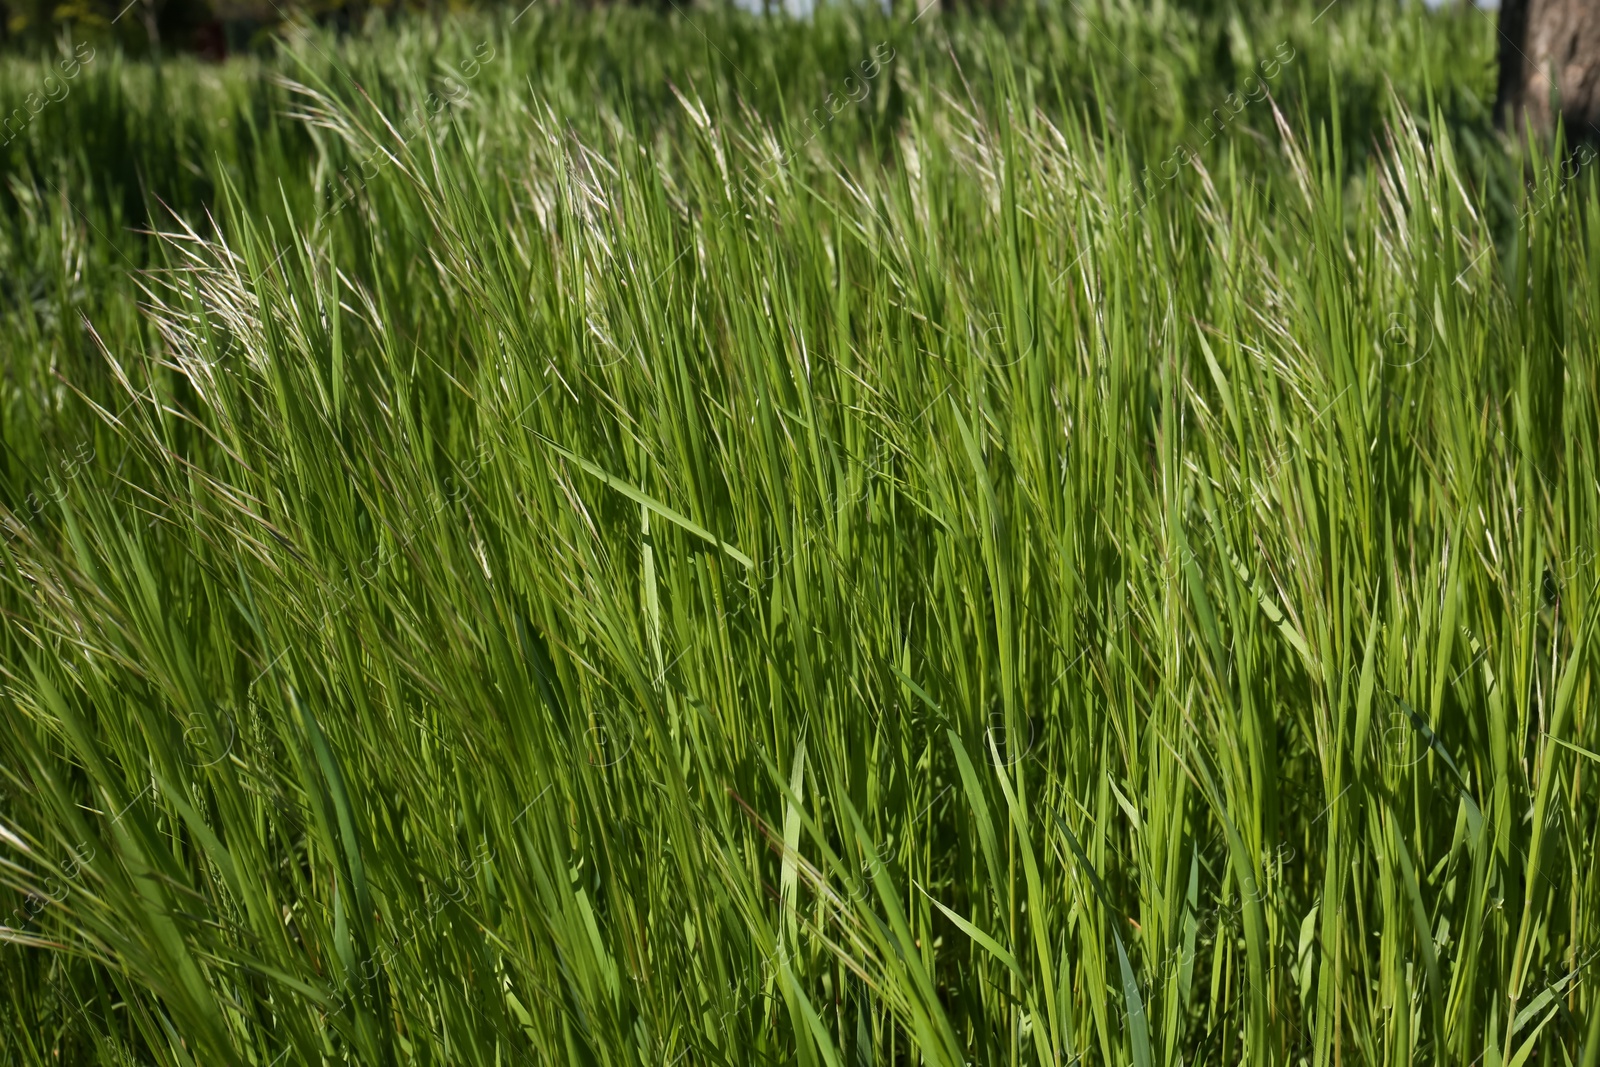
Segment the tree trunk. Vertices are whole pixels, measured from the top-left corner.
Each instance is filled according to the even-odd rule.
[[[1497,120],[1507,128],[1519,132],[1526,124],[1544,135],[1553,131],[1558,113],[1564,121],[1569,140],[1600,141],[1600,0],[1503,0],[1499,18],[1499,79],[1496,106]]]

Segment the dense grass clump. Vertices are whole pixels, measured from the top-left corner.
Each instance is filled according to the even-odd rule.
[[[1594,1065],[1600,1060],[1599,790],[1600,196],[1589,154],[1503,144],[1487,126],[1494,30],[1481,13],[1367,1],[1216,15],[1100,1],[1011,8],[996,20],[828,9],[806,24],[694,7],[671,13],[554,7],[355,37],[292,34],[273,59],[150,67],[103,48],[0,149],[0,505],[0,789],[0,1061],[19,1064],[1177,1064]],[[48,68],[16,59],[0,69],[9,112]]]

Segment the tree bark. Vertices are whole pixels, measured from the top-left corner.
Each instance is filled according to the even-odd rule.
[[[1518,132],[1528,125],[1541,134],[1553,132],[1557,116],[1563,119],[1569,140],[1600,141],[1600,0],[1502,0],[1499,21],[1499,79],[1495,114],[1502,126]]]

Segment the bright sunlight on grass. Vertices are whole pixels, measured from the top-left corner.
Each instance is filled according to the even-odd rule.
[[[104,45],[0,62],[5,190],[0,191],[0,611],[0,1062],[22,1065],[635,1064],[1597,1067],[1600,1062],[1600,705],[1595,697],[1600,527],[1600,194],[1592,152],[1509,141],[1491,127],[1495,28],[1479,10],[1362,0],[1268,8],[1030,0],[989,16],[825,7],[809,22],[686,3],[665,12],[545,4],[516,13],[403,19],[358,35],[299,29],[254,59],[145,61]]]

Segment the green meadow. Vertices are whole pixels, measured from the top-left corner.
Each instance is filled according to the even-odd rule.
[[[1508,137],[1493,126],[1494,15],[1370,0],[1277,6],[1030,0],[988,14],[828,6],[809,21],[701,5],[587,8],[548,1],[494,13],[398,18],[346,36],[302,25],[225,64],[138,58],[91,37],[0,63],[0,1063],[43,1065],[943,1065],[1596,1067],[1600,1062],[1600,678],[1600,188],[1592,150]]]

